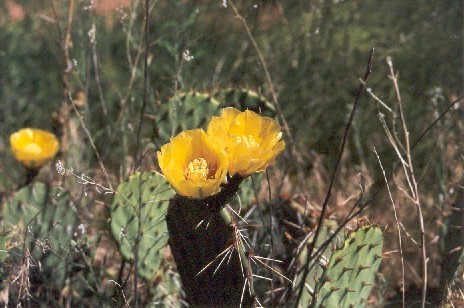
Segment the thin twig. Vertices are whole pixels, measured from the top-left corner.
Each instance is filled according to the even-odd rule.
[[[402,288],[401,287],[402,293],[402,307],[404,308],[405,306],[405,284],[404,286],[405,279],[405,275],[404,262],[402,244],[402,240],[400,224],[398,219],[395,202],[394,202],[390,189],[386,175],[385,171],[382,164],[379,156],[374,146],[374,152],[377,157],[380,166],[384,177],[389,196],[391,201],[398,230],[398,234],[399,246],[401,260],[402,278],[401,284]]]
[[[418,212],[418,217],[421,235],[420,236],[420,242],[422,262],[422,290],[421,307],[424,308],[426,299],[427,289],[427,259],[425,243],[425,233],[424,220],[419,195],[417,181],[416,182],[412,160],[410,142],[409,133],[403,111],[402,102],[399,89],[398,82],[398,74],[394,72],[393,64],[391,58],[389,57],[386,59],[390,69],[390,77],[393,83],[396,93],[400,116],[401,122],[403,127],[403,131],[405,143],[406,156],[409,166],[408,168],[412,183],[413,187],[411,190]]]
[[[144,71],[144,78],[143,99],[142,108],[140,114],[139,124],[137,132],[136,147],[134,155],[134,170],[140,167],[143,159],[143,152],[141,149],[141,133],[143,125],[145,110],[148,103],[148,63],[149,41],[149,4],[150,0],[145,0],[145,48]],[[138,222],[138,226],[136,242],[134,246],[134,295],[135,307],[138,308],[138,252],[141,238],[142,220],[142,177],[140,174],[139,181],[139,198],[138,203],[139,205],[137,213]]]
[[[113,189],[109,175],[105,167],[98,151],[92,137],[83,120],[77,109],[75,102],[72,98],[71,95],[69,98],[72,104],[73,109],[82,127],[86,134],[89,141],[94,152],[101,169],[105,177],[107,184],[112,191]]]
[[[379,120],[381,123],[387,136],[397,155],[400,160],[400,164],[403,168],[406,178],[408,184],[411,191],[413,191],[413,185],[408,171],[409,165],[405,160],[401,154],[400,148],[404,148],[400,145],[398,145],[399,141],[397,143],[397,138],[394,138],[389,129],[384,118],[384,115],[380,113],[379,116]]]
[[[344,229],[347,224],[362,212],[364,208],[360,208],[358,211],[354,212],[355,209],[359,206],[364,194],[364,190],[361,186],[361,191],[358,197],[358,200],[354,203],[352,207],[342,222],[332,233],[320,246],[313,254],[312,262],[308,267],[308,272],[311,272],[315,265],[317,264],[316,261],[320,260],[323,255],[323,253],[331,242],[337,237],[339,232]],[[308,235],[302,242],[299,246],[298,251],[299,249],[301,253],[301,247],[307,242],[310,237],[308,232]]]
[[[137,131],[136,143],[136,147],[134,155],[134,169],[136,169],[140,166],[143,157],[141,147],[141,133],[143,126],[145,111],[146,107],[148,104],[148,95],[149,97],[148,88],[148,67],[149,45],[149,24],[148,20],[149,16],[149,4],[150,0],[145,0],[145,47],[144,70],[143,97],[142,102],[142,106],[139,119],[139,123]]]
[[[435,125],[442,120],[447,113],[455,107],[455,105],[464,100],[464,95],[463,95],[458,98],[449,104],[441,114],[425,129],[413,144],[411,147],[411,150],[415,148],[422,140],[425,136]]]
[[[357,210],[353,212],[358,203],[358,201],[340,225],[326,241],[326,245],[321,245],[317,251],[313,254],[316,256],[322,252],[326,247],[337,235],[344,227],[347,223],[353,219],[361,214],[367,207],[371,205],[376,196],[382,191],[383,187],[382,185],[377,185],[382,181],[382,178],[377,178],[371,185],[377,188],[369,199],[360,204]],[[432,122],[420,135],[412,145],[411,147],[411,151],[415,149],[424,138],[432,129],[438,122],[442,120],[447,113],[453,109],[455,105],[464,100],[464,94],[450,103],[437,119]],[[401,165],[397,165],[388,175],[389,176],[397,171],[400,166]],[[404,153],[402,157],[403,161],[406,158]]]
[[[96,25],[94,21],[92,24],[90,40],[92,53],[92,60],[94,68],[95,78],[99,98],[103,113],[104,116],[107,120],[108,116],[108,111],[106,105],[106,101],[104,96],[100,77],[98,59],[97,49],[96,30]],[[106,129],[110,130],[110,125],[105,125],[109,128]],[[108,132],[109,136],[111,135],[109,131]]]
[[[66,22],[65,33],[63,37],[61,37],[61,30],[60,33],[60,40],[65,66],[63,70],[62,81],[63,88],[62,107],[61,107],[63,119],[63,135],[61,138],[61,145],[62,149],[67,149],[69,142],[69,110],[67,101],[70,93],[69,86],[69,75],[72,71],[72,67],[73,68],[69,53],[69,48],[71,44],[71,33],[74,10],[74,0],[70,0],[68,6],[68,13]],[[56,18],[56,13],[53,1],[50,1],[51,6]]]
[[[403,231],[404,231],[407,238],[413,243],[417,246],[420,247],[420,243],[416,241],[412,235],[410,234],[409,233],[402,223],[400,221],[400,226]]]
[[[126,39],[126,53],[130,70],[130,78],[127,86],[126,93],[123,97],[121,94],[121,109],[118,116],[116,123],[120,125],[124,117],[129,97],[132,93],[132,88],[135,81],[138,64],[143,53],[143,45],[145,34],[144,26],[143,24],[140,30],[140,38],[137,44],[137,52],[135,56],[135,60],[132,60],[132,56],[130,54],[130,49],[129,49],[132,36],[131,33],[132,29],[136,16],[135,10],[134,8],[138,6],[138,1],[134,1],[134,2],[131,6],[131,11],[129,25],[129,30]]]
[[[398,106],[401,122],[403,129],[404,138],[406,143],[405,151],[407,161],[409,162],[407,166],[404,162],[402,164],[409,169],[409,175],[406,168],[405,170],[405,174],[408,180],[411,192],[414,198],[418,197],[417,196],[417,184],[416,187],[412,187],[412,185],[410,181],[414,182],[414,177],[412,161],[410,146],[409,132],[407,127],[402,105],[402,101],[397,80],[398,80],[398,74],[394,72],[392,62],[390,57],[388,57],[387,60],[390,70],[390,78],[393,82],[397,98]],[[411,176],[412,180],[409,180],[409,176]]]
[[[53,0],[49,0],[50,6],[52,10],[53,17],[53,21],[52,21],[56,26],[60,40],[61,42],[62,38],[62,31],[60,25],[60,24],[58,21],[58,16],[56,8],[54,4]]]
[[[444,118],[446,114],[454,108],[456,104],[457,104],[464,100],[464,94],[450,103],[448,105],[442,113],[424,130],[411,146],[411,151],[413,151],[430,131],[431,131],[433,127]],[[372,195],[372,197],[364,202],[361,206],[361,208],[359,212],[366,208],[370,204],[371,204],[375,197],[379,194],[383,187],[381,185]],[[396,172],[401,165],[396,165],[393,169],[388,175],[388,178],[392,174]],[[383,178],[377,178],[371,185],[375,186],[381,182]],[[406,154],[403,154],[400,159],[400,161],[404,161]]]
[[[338,157],[335,166],[331,179],[328,190],[327,194],[323,203],[321,212],[315,233],[314,237],[310,246],[307,257],[301,282],[300,283],[299,290],[296,298],[295,307],[298,307],[298,304],[303,292],[304,288],[304,283],[309,273],[309,265],[313,257],[313,252],[319,235],[321,231],[326,212],[328,207],[328,203],[330,199],[332,191],[333,186],[336,178],[345,146],[346,140],[358,106],[360,97],[367,82],[367,80],[372,70],[372,60],[374,52],[374,47],[370,51],[369,57],[366,69],[363,80],[364,81],[360,83],[349,119],[345,129]]]
[[[268,188],[268,198],[269,210],[270,218],[269,216],[270,222],[269,220],[270,226],[270,244],[271,242],[270,248],[271,268],[275,267],[274,266],[273,260],[274,256],[274,249],[273,228],[273,218],[272,197],[272,193],[268,171],[266,170],[265,175],[266,173],[266,177]],[[274,306],[274,275],[272,270],[271,273],[271,306]]]
[[[117,282],[113,280],[108,280],[107,283],[108,284],[112,283],[116,285],[119,289],[121,294],[122,294],[124,302],[126,307],[129,308],[130,306],[127,301],[125,296],[123,287]]]
[[[138,65],[144,52],[144,47],[143,49],[145,34],[145,25],[143,22],[139,31],[138,29],[136,33],[140,33],[138,41],[135,45],[136,49],[135,59],[132,59],[129,48],[132,37],[131,33],[133,25],[137,16],[136,11],[139,1],[133,1],[131,5],[131,11],[128,30],[124,27],[123,31],[127,32],[126,43],[126,55],[130,72],[130,77],[125,90],[125,94],[121,93],[118,88],[114,89],[119,96],[120,104],[119,112],[114,127],[120,127],[127,114],[126,110],[127,106],[130,101],[130,97],[133,93],[133,87],[136,80]],[[105,156],[110,152],[111,146],[119,135],[117,130],[113,130],[109,138],[107,145],[108,151],[102,156]],[[158,1],[154,1],[155,5]]]
[[[304,164],[303,160],[301,156],[298,152],[289,126],[283,113],[278,97],[276,90],[263,55],[257,43],[252,34],[247,22],[244,17],[240,15],[240,14],[235,6],[231,0],[229,2],[236,16],[242,23],[244,27],[248,37],[252,44],[257,54],[264,71],[267,83],[268,83],[272,98],[272,102],[283,125],[284,131],[286,134],[289,142],[291,155],[296,158],[298,167]],[[307,197],[305,193],[305,179],[303,171],[301,168],[296,168],[298,178],[298,182],[299,188],[304,197],[305,203],[305,210],[308,203]]]
[[[66,65],[63,77],[63,80],[65,84],[65,91],[69,90],[68,85],[68,78],[67,80],[68,75],[72,70],[73,66],[69,55],[69,49],[71,42],[71,34],[72,24],[74,12],[74,0],[70,0],[69,2],[68,11],[65,34],[62,49],[63,47],[65,63]],[[65,92],[65,98],[67,97],[67,93]]]
[[[72,24],[74,12],[74,0],[70,0],[69,3],[67,20],[65,34],[63,40],[62,46],[64,54],[64,58],[66,66],[62,77],[63,83],[64,98],[63,103],[66,106],[68,98],[70,100],[75,113],[90,142],[98,161],[107,182],[107,185],[112,189],[112,185],[108,174],[93,140],[93,139],[77,109],[75,102],[72,97],[71,92],[69,89],[69,83],[68,76],[71,72],[73,68],[69,53],[69,48],[71,44],[71,34]],[[56,11],[52,1],[50,2],[56,19]],[[68,108],[67,107],[62,110],[66,110],[65,119],[67,124],[68,111],[67,113]]]
[[[371,198],[370,198],[360,205],[360,201],[362,200],[362,195],[352,208],[349,213],[342,222],[335,230],[331,235],[318,249],[313,255],[317,256],[325,250],[328,245],[346,225],[348,223],[356,217],[360,215],[369,205],[371,205],[376,196],[383,190],[383,186],[379,185],[381,180],[383,182],[382,178],[376,180],[370,185],[374,185],[374,187],[378,187],[372,194]],[[457,99],[448,105],[446,111],[441,114],[441,116],[425,129],[417,140],[413,144],[410,150],[414,150],[415,148],[420,142],[430,131],[436,124],[439,121],[451,110],[454,105],[463,100],[464,100],[464,96],[462,96]],[[392,169],[395,170],[388,174],[388,178],[392,174],[396,172],[400,166],[398,165]],[[355,211],[353,210],[357,207],[359,208]],[[311,270],[312,266],[308,269]],[[406,157],[403,155],[403,159]],[[307,242],[305,240],[301,242]],[[406,232],[406,230],[402,229]]]
[[[393,113],[393,110],[378,97],[373,93],[371,88],[367,88],[366,91],[369,94],[382,106],[386,109],[391,113]]]

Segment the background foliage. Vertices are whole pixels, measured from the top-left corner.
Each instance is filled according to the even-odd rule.
[[[157,137],[158,110],[179,92],[194,90],[213,93],[227,87],[250,88],[272,101],[271,91],[258,55],[244,28],[228,1],[208,0],[199,1],[167,0],[150,1],[148,65],[148,96],[143,118],[142,139],[136,138],[143,106],[145,53],[143,1],[44,1],[8,0],[0,3],[0,142],[0,197],[3,205],[19,187],[24,171],[9,152],[9,135],[23,127],[37,127],[55,132],[64,144],[59,158],[78,175],[85,174],[99,183],[108,182],[115,186],[133,172],[135,150]],[[382,174],[372,148],[376,149],[388,173],[398,159],[385,134],[378,115],[384,114],[388,126],[395,133],[400,127],[396,94],[390,78],[387,57],[391,57],[398,76],[404,112],[413,142],[463,91],[463,60],[462,1],[393,0],[309,1],[234,1],[246,22],[265,60],[302,164],[296,165],[289,151],[270,175],[274,197],[296,199],[301,183],[295,172],[302,169],[306,179],[305,193],[312,204],[321,204],[338,151],[341,138],[370,49],[375,46],[373,69],[367,87],[392,109],[390,113],[365,91],[355,119],[331,206],[335,217],[342,217],[346,200],[358,191],[357,173],[362,172],[368,182]],[[460,102],[427,136],[414,150],[413,155],[416,173],[420,180],[429,241],[434,239],[463,179],[463,110]],[[74,198],[86,196],[80,203],[81,215],[93,234],[109,238],[102,225],[108,214],[108,198],[74,179],[59,177],[51,166],[41,176],[68,189]],[[394,222],[387,194],[380,194],[367,214],[374,221],[391,226]],[[418,233],[416,222],[409,213],[415,210],[400,191],[395,192],[403,223],[414,238]],[[407,276],[406,287],[418,285],[416,249],[406,238],[405,258],[412,269]],[[386,287],[378,292],[391,295],[399,285],[399,274],[388,272],[399,259],[396,255],[384,268]],[[440,260],[436,241],[430,244],[430,286],[437,286]],[[142,169],[156,169],[154,150],[145,148],[146,154]],[[68,48],[65,48],[67,19],[70,2],[74,7]],[[398,250],[395,234],[387,234],[387,250]],[[116,250],[108,238],[101,249]],[[70,96],[75,102],[82,124],[70,104]],[[119,257],[114,252],[113,269],[119,269]],[[106,168],[108,179],[102,170],[96,152]],[[90,144],[90,136],[96,145],[94,150]],[[99,267],[98,278],[105,277]]]

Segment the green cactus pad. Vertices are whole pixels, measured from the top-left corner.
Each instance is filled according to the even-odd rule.
[[[275,117],[274,106],[267,101],[264,97],[253,91],[246,89],[239,89],[229,88],[217,91],[213,95],[193,91],[180,93],[173,97],[166,103],[162,104],[159,108],[156,114],[156,131],[154,141],[158,147],[168,142],[171,137],[185,130],[200,128],[206,129],[207,125],[213,116],[220,114],[220,108],[230,107],[234,107],[240,110],[251,110],[264,116]]]
[[[377,272],[382,258],[383,234],[379,227],[365,226],[353,232],[347,237],[342,248],[334,252],[331,257],[329,263],[323,273],[317,280],[315,298],[312,303],[312,307],[364,307],[373,285],[375,281],[375,275]]]
[[[23,246],[29,250],[31,258],[36,262],[40,262],[41,266],[38,270],[37,274],[45,278],[57,286],[62,286],[67,273],[70,269],[70,258],[69,249],[77,222],[77,216],[70,200],[69,194],[56,187],[52,187],[44,183],[36,182],[17,191],[12,200],[6,204],[0,215],[3,219],[3,228],[0,232],[0,242],[8,243],[5,247],[12,247],[9,251],[0,250],[0,260],[11,258],[10,264],[20,265],[24,253]]]
[[[170,138],[185,130],[200,128],[206,129],[206,127],[213,115],[219,114],[219,102],[208,94],[206,94],[195,92],[188,92],[186,93],[180,93],[172,98],[166,103],[162,104],[157,112],[156,117],[157,133],[154,139],[155,145],[160,146],[168,142]]]
[[[182,307],[181,288],[181,282],[179,274],[174,270],[175,266],[173,260],[164,259],[161,265],[161,269],[153,280],[152,279],[153,284],[149,290],[151,298],[151,301],[148,307]]]
[[[316,285],[315,277],[322,277],[323,269],[327,264],[332,253],[333,249],[336,245],[338,241],[343,241],[343,237],[341,235],[341,240],[338,235],[333,244],[327,246],[324,250],[319,258],[317,265],[312,267],[311,271],[308,274],[305,284],[305,289],[299,301],[301,307],[308,307],[311,302]],[[315,251],[332,235],[337,226],[337,222],[334,220],[326,220],[323,225],[314,250]],[[296,293],[301,282],[302,267],[306,264],[308,248],[312,241],[311,237],[307,244],[302,249],[302,250],[298,255],[298,263],[296,268],[300,275],[296,277],[296,281],[294,290]]]
[[[255,112],[264,116],[273,117],[275,116],[274,106],[269,102],[261,95],[255,92],[248,89],[242,89],[228,88],[217,91],[214,96],[220,103],[222,107],[234,107],[242,111],[247,110],[251,110]]]
[[[138,250],[138,274],[148,280],[153,279],[158,271],[162,257],[162,253],[161,249],[166,245],[167,239],[167,229],[165,220],[165,216],[170,199],[175,193],[163,176],[157,173],[150,173],[137,173],[131,176],[128,181],[121,183],[117,189],[118,193],[115,197],[110,209],[111,213],[111,231],[114,238],[118,244],[120,252],[125,259],[131,261],[134,259],[134,252],[136,248],[136,241],[139,228],[139,223],[138,217],[139,210],[141,219],[140,226],[141,235]],[[141,191],[141,204],[139,201]]]

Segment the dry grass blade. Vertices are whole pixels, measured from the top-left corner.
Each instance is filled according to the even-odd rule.
[[[405,144],[406,158],[408,163],[407,167],[403,162],[403,167],[410,187],[410,191],[417,209],[418,211],[418,219],[421,233],[420,242],[422,265],[422,290],[421,307],[425,308],[427,289],[427,258],[425,242],[425,231],[423,214],[418,189],[418,185],[415,176],[412,160],[409,132],[403,110],[402,102],[398,82],[398,74],[394,71],[392,59],[388,56],[387,61],[390,71],[390,79],[392,80],[396,93],[399,113],[402,126]],[[397,156],[402,158],[402,154]]]
[[[402,304],[403,308],[405,307],[405,285],[404,287],[405,278],[404,259],[403,255],[402,238],[400,224],[398,218],[395,202],[392,196],[392,194],[388,182],[385,171],[382,164],[379,156],[375,148],[374,147],[374,151],[377,158],[383,174],[387,188],[388,192],[392,205],[394,213],[395,220],[397,225],[398,235],[398,241],[400,252],[401,265],[402,275],[401,287],[402,297]]]

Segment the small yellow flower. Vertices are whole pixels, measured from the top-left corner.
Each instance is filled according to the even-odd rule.
[[[59,148],[59,142],[55,136],[55,135],[47,131],[37,129],[25,128],[13,133],[10,137],[10,143],[12,151],[16,159],[28,168],[35,169],[39,168],[45,164],[56,155]]]
[[[285,142],[281,140],[282,134],[280,125],[274,120],[268,117],[263,117],[249,110],[242,112],[234,108],[224,108],[220,117],[213,117],[208,127],[208,134],[216,137],[224,143],[229,162],[228,172],[232,175],[238,174],[243,177],[245,177],[255,172],[264,171],[267,166],[273,163],[278,154],[285,148]]]
[[[192,198],[201,199],[212,195],[218,192],[221,184],[224,180],[227,173],[227,158],[220,141],[213,137],[209,136],[201,129],[195,129],[182,132],[172,139],[170,143],[164,145],[157,154],[160,167],[163,173],[178,194]]]

